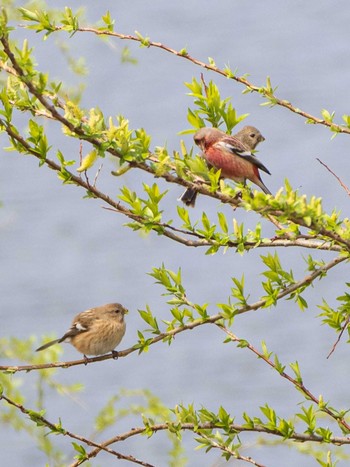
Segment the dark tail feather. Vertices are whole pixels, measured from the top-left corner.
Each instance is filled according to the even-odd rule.
[[[251,181],[259,187],[264,193],[268,195],[273,195],[263,182],[258,171],[256,170],[257,173],[255,173],[256,177],[249,178],[250,182]]]
[[[272,193],[270,191],[262,181],[261,183],[261,189],[263,190],[265,194],[272,195]]]
[[[49,342],[43,345],[36,349],[36,351],[40,351],[45,349],[55,344],[60,342],[62,340],[60,339],[56,339],[54,340]]]
[[[183,193],[179,199],[181,201],[187,206],[190,206],[194,208],[197,195],[197,191],[195,189],[191,188],[187,188],[185,192]]]

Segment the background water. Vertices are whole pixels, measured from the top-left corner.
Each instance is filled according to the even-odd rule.
[[[251,302],[261,295],[261,250],[240,256],[231,251],[208,258],[201,249],[188,249],[152,234],[146,238],[123,227],[127,219],[102,209],[100,201],[82,199],[83,191],[75,187],[62,186],[55,174],[44,167],[39,170],[36,159],[5,152],[1,155],[0,196],[3,206],[0,210],[0,312],[2,320],[0,335],[23,338],[51,333],[63,334],[75,313],[90,307],[118,300],[132,311],[127,317],[128,328],[121,349],[135,344],[138,330],[146,327],[136,311],[148,303],[160,321],[170,317],[160,288],[147,273],[162,263],[174,270],[181,267],[189,299],[208,303],[210,313],[216,313],[215,302],[225,302],[230,293],[231,277],[240,277],[244,273]],[[186,47],[192,56],[204,60],[210,55],[221,68],[228,63],[241,74],[249,73],[251,82],[262,86],[268,74],[280,97],[317,116],[323,108],[335,112],[339,123],[343,114],[350,113],[349,92],[349,4],[343,0],[334,5],[325,0],[283,2],[273,1],[258,2],[220,1],[164,2],[163,1],[92,1],[86,8],[87,22],[92,23],[108,10],[116,19],[116,31],[132,34],[136,30],[176,49]],[[61,417],[64,428],[88,437],[96,411],[122,388],[149,388],[170,407],[180,402],[216,411],[221,404],[240,420],[243,411],[259,417],[258,407],[266,402],[272,405],[281,416],[290,417],[301,397],[284,381],[248,352],[222,343],[224,336],[215,327],[206,326],[177,336],[171,347],[158,344],[145,354],[57,372],[56,379],[63,383],[80,381],[86,386],[78,401],[49,392],[47,398],[47,418],[54,421]],[[89,70],[83,104],[87,108],[99,106],[106,115],[124,114],[133,128],[144,127],[152,136],[152,147],[167,144],[169,150],[179,149],[180,136],[176,133],[188,127],[186,112],[192,102],[183,83],[199,77],[202,70],[187,61],[154,49],[140,49],[137,45],[114,40],[102,41],[89,34],[76,34],[69,42],[74,57],[85,56]],[[263,178],[271,191],[277,192],[286,177],[303,193],[323,198],[324,206],[329,212],[335,207],[348,216],[348,197],[332,176],[315,160],[318,156],[349,184],[349,137],[341,134],[331,141],[331,134],[326,128],[305,124],[303,119],[283,109],[260,106],[262,100],[258,94],[242,95],[242,86],[210,73],[204,73],[206,81],[214,79],[224,96],[231,96],[238,113],[251,113],[245,123],[257,126],[266,138],[258,154],[273,174]],[[299,361],[306,386],[339,409],[349,407],[348,354],[344,338],[330,361],[325,358],[336,336],[316,319],[322,296],[334,305],[348,278],[348,267],[343,264],[305,293],[310,308],[302,314],[290,300],[280,304],[277,308],[244,315],[236,319],[233,332],[259,346],[263,338],[269,349],[277,352],[284,363]],[[0,444],[4,465],[44,466],[44,456],[34,448],[29,436],[1,427]],[[18,39],[28,37],[40,69],[72,85],[77,82],[59,53],[53,55],[51,47],[57,39],[51,35],[44,44],[38,35],[29,31],[16,32]],[[251,439],[251,449],[241,452],[270,467],[312,466],[315,461],[287,447],[258,448],[251,438],[242,436],[242,440]],[[160,466],[166,463],[163,434],[158,434],[149,441],[134,438],[115,448]],[[99,187],[115,198],[122,183],[139,190],[142,182],[152,183],[153,179],[142,172],[132,171],[119,180],[108,176],[114,162],[106,159]],[[190,434],[184,434],[190,466],[225,464],[217,452],[194,452]],[[283,264],[294,269],[296,278],[303,278],[307,251],[292,249],[279,252]],[[79,143],[62,136],[61,129],[48,127],[57,147],[73,158],[79,153]],[[205,197],[200,197],[192,216],[200,218],[204,208],[214,220],[218,209],[230,214],[229,209]],[[170,191],[162,203],[169,219],[175,215],[180,187],[159,184]],[[29,406],[34,393],[36,374],[22,375]],[[129,46],[139,65],[120,65],[120,50]],[[253,227],[257,219],[254,214],[236,211],[235,218]],[[118,433],[140,424],[135,418],[118,423]],[[94,465],[115,465],[114,459],[100,454]],[[64,347],[64,360],[77,358],[76,351],[68,345]],[[72,460],[73,454],[66,440],[54,438]],[[314,256],[328,261],[335,255],[322,252]],[[70,4],[74,9],[83,4],[73,0]],[[188,135],[184,140],[189,147],[193,142]],[[116,433],[111,429],[103,439]],[[2,137],[2,147],[8,144]]]

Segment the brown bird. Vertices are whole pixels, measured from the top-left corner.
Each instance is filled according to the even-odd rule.
[[[66,342],[70,343],[80,352],[85,355],[100,355],[111,352],[116,356],[119,354],[114,349],[121,341],[125,333],[126,327],[124,315],[129,311],[118,303],[112,303],[86,310],[76,315],[69,330],[60,338],[49,342],[36,349],[36,351],[41,351],[57,343]]]

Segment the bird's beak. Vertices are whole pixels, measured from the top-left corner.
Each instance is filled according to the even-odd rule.
[[[123,308],[123,315],[130,313],[129,312],[129,310],[125,308]]]

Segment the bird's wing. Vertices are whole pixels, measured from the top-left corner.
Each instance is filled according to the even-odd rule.
[[[243,154],[251,154],[251,152],[248,147],[243,144],[239,139],[233,136],[226,135],[226,136],[220,139],[216,144],[220,145],[223,147],[225,147],[232,152],[234,152],[240,155]]]
[[[90,314],[87,312],[83,312],[76,316],[70,328],[64,335],[60,340],[60,342],[62,342],[67,339],[75,336],[84,332],[88,331],[91,327],[92,320]]]
[[[253,155],[252,152],[247,149],[247,147],[236,138],[232,137],[223,138],[223,139],[214,145],[225,149],[251,163],[263,171],[271,175],[270,171],[266,168],[262,162]]]

